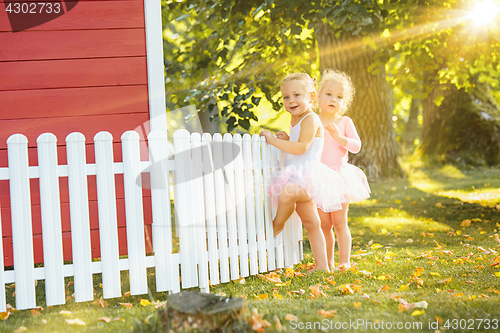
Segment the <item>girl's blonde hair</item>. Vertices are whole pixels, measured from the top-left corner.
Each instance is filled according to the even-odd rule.
[[[344,86],[344,104],[342,110],[340,110],[341,115],[345,114],[352,102],[354,97],[355,91],[355,87],[353,83],[350,75],[345,72],[333,69],[328,69],[323,72],[322,77],[319,84],[319,91],[318,96],[321,96],[322,91],[326,83],[330,81],[336,81]]]
[[[316,92],[316,80],[312,78],[306,73],[293,73],[288,75],[282,80],[282,84],[286,82],[293,81],[300,81],[304,83],[305,88],[308,93],[315,92]]]

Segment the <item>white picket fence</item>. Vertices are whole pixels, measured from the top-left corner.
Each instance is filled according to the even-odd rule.
[[[45,280],[46,306],[65,304],[65,277],[74,277],[75,302],[93,301],[93,274],[102,274],[103,298],[121,297],[120,271],[129,271],[130,294],[139,295],[148,293],[146,268],[155,267],[156,291],[179,292],[181,288],[199,287],[204,292],[209,292],[209,286],[295,264],[302,260],[302,230],[300,221],[295,214],[280,235],[273,237],[272,224],[273,210],[268,190],[272,173],[280,169],[281,152],[256,135],[202,135],[180,130],[174,133],[174,159],[168,159],[165,134],[157,130],[148,135],[149,161],[140,161],[140,137],[135,131],[127,131],[121,136],[123,162],[113,162],[113,138],[109,132],[100,132],[94,136],[95,163],[86,163],[85,138],[82,133],[72,133],[66,137],[67,165],[57,165],[57,139],[51,132],[40,135],[37,140],[38,166],[28,166],[28,139],[20,133],[8,138],[8,168],[0,168],[0,180],[9,180],[11,212],[14,270],[5,270],[3,260],[3,247],[0,245],[0,312],[6,311],[5,284],[15,283],[16,309],[36,308],[36,280]],[[43,249],[43,267],[34,267],[33,238],[30,193],[30,178],[39,178]],[[68,177],[72,251],[73,263],[63,263],[59,177]],[[91,175],[96,175],[101,261],[92,261],[89,220],[89,202],[86,178]],[[128,258],[119,258],[115,183],[115,174],[123,174],[125,197]],[[146,255],[141,173],[149,173],[151,182],[152,240],[154,255]],[[179,239],[179,253],[173,253],[173,222]],[[170,193],[171,184],[174,192],[175,222],[171,218]],[[0,240],[2,230],[0,220]]]

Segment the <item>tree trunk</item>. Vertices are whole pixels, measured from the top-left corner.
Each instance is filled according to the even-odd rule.
[[[351,75],[356,88],[356,94],[348,114],[354,121],[362,142],[362,148],[359,154],[349,156],[351,163],[363,168],[370,178],[380,176],[384,177],[397,175],[401,175],[401,170],[397,158],[392,119],[392,97],[385,78],[385,69],[381,67],[376,75],[368,72],[368,68],[374,61],[374,50],[363,43],[360,37],[346,36],[335,37],[327,25],[323,25],[317,32],[317,36],[320,58],[320,69],[334,68],[346,72]]]
[[[500,108],[493,97],[487,84],[476,83],[474,88],[469,94],[463,89],[458,90],[454,85],[448,84],[445,91],[436,87],[422,103],[423,107],[423,121],[422,144],[420,148],[421,154],[437,157],[444,162],[450,162],[464,165],[468,164],[485,165],[497,165],[500,161]],[[439,97],[443,98],[441,103],[438,107],[434,102]]]

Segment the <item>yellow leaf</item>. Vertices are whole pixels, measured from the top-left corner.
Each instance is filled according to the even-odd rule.
[[[441,275],[437,272],[431,272],[429,273],[433,276],[439,276]]]
[[[142,306],[146,306],[151,304],[150,301],[145,299],[141,299],[140,302],[140,303]]]
[[[383,246],[383,245],[376,243],[372,245],[371,244],[371,249],[375,249],[382,248]]]
[[[9,317],[10,313],[10,311],[5,311],[7,312],[1,312],[0,314],[0,318],[1,320],[5,320]]]
[[[260,299],[267,299],[268,297],[268,293],[264,293],[266,294],[261,294],[257,296],[256,297]]]
[[[23,326],[20,326],[20,327],[13,331],[13,332],[17,333],[18,332],[22,332],[27,331],[27,328]]]
[[[293,320],[297,321],[298,319],[297,317],[291,314],[287,314],[285,317],[285,321],[286,320],[290,321]]]
[[[63,315],[70,316],[71,314],[71,312],[70,311],[62,310],[58,313]]]
[[[463,233],[459,230],[457,230],[456,233],[457,235],[461,235]]]
[[[291,280],[288,281],[283,283],[276,284],[277,287],[286,286],[291,284]]]
[[[457,293],[455,294],[454,295],[454,296],[459,297],[463,296],[465,294],[461,293]]]
[[[361,305],[363,303],[359,302],[355,302],[353,303],[355,308],[358,309]]]
[[[416,310],[412,312],[412,316],[416,316],[421,315],[425,313],[425,311],[421,310]]]
[[[467,219],[466,219],[462,221],[461,226],[465,227],[469,227],[471,224],[471,220]]]
[[[399,289],[396,291],[404,291],[409,289],[408,284],[404,285],[401,285]]]
[[[493,274],[497,277],[500,277],[500,272],[497,272]]]
[[[130,296],[130,291],[128,291],[124,293],[123,297],[127,297]]]
[[[102,308],[103,308],[109,305],[108,303],[104,301],[102,297],[98,300],[91,303],[93,304],[96,304],[100,306]]]

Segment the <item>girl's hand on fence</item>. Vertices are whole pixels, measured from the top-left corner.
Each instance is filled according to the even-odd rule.
[[[263,130],[260,132],[260,136],[264,136],[265,137],[267,142],[270,143],[271,143],[274,138],[275,138],[273,134],[268,130]]]
[[[289,141],[289,137],[287,133],[283,131],[280,131],[276,133],[276,137],[279,139],[287,141]]]

